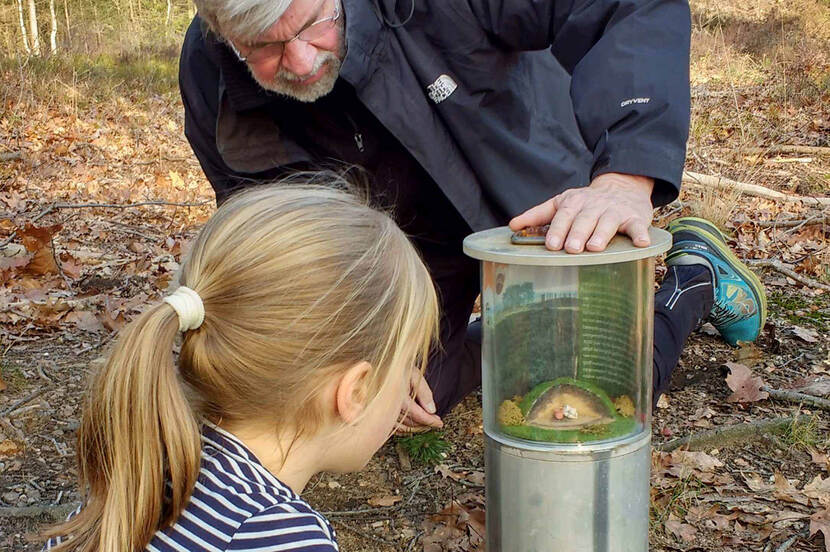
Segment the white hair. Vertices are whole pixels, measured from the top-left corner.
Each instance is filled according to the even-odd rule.
[[[293,0],[194,0],[200,17],[205,21],[213,32],[222,37],[245,41],[253,40],[277,21],[289,7]]]

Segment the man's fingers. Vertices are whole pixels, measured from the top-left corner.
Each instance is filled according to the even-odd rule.
[[[604,251],[611,239],[616,235],[620,228],[619,219],[615,212],[607,209],[599,218],[590,240],[586,244],[587,251],[597,252]]]
[[[550,223],[550,228],[547,234],[546,241],[546,245],[548,249],[556,251],[561,250],[565,243],[565,239],[571,229],[574,221],[582,209],[583,200],[578,199],[582,196],[573,195],[569,201],[563,201],[560,205]]]
[[[548,224],[553,217],[556,211],[556,207],[553,198],[545,202],[529,209],[523,213],[515,217],[509,222],[509,226],[512,231],[517,231],[530,226],[535,226]]]
[[[429,414],[436,414],[436,407],[431,389],[423,376],[418,372],[416,372],[413,377],[412,385],[415,392],[415,397],[417,401]]]
[[[620,227],[620,230],[629,236],[632,240],[635,246],[640,247],[645,247],[650,245],[650,237],[648,231],[649,223],[638,217],[635,217]]]
[[[410,397],[407,403],[407,418],[416,424],[439,428],[444,426],[440,417],[429,413]]]
[[[602,207],[585,206],[577,215],[568,233],[565,243],[565,250],[569,253],[578,253],[582,252],[588,240],[594,232],[597,225],[598,221],[604,213]]]

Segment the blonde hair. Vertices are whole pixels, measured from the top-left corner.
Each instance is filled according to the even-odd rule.
[[[104,368],[96,375],[83,412],[78,445],[81,488],[87,491],[84,507],[76,516],[48,533],[71,536],[57,549],[84,551],[130,551],[143,549],[157,530],[174,522],[186,505],[198,475],[200,459],[200,421],[207,416],[232,421],[272,421],[277,431],[312,436],[325,420],[318,396],[325,385],[356,362],[368,361],[374,370],[366,392],[371,401],[398,367],[424,367],[438,328],[438,305],[429,274],[410,242],[389,216],[372,209],[352,194],[329,187],[286,185],[256,188],[236,195],[220,207],[199,234],[183,264],[179,283],[196,291],[204,302],[205,318],[200,328],[184,333],[178,365],[174,367],[173,350],[179,323],[172,306],[162,302],[148,309],[124,329]],[[163,500],[165,483],[169,483],[169,501]]]

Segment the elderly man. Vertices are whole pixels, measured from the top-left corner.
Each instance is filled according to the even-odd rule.
[[[199,13],[187,32],[181,58],[180,84],[185,110],[185,133],[221,203],[237,188],[273,180],[293,170],[334,162],[365,168],[375,201],[393,208],[397,222],[411,235],[430,269],[442,300],[442,351],[433,359],[425,381],[413,382],[418,401],[411,403],[407,426],[441,425],[440,417],[480,383],[480,332],[468,322],[479,285],[477,262],[463,256],[460,243],[468,233],[509,222],[514,229],[551,222],[546,246],[571,253],[602,250],[617,232],[628,234],[637,246],[647,245],[652,209],[677,197],[684,160],[689,116],[688,58],[690,18],[686,0],[196,0]],[[754,339],[765,324],[763,287],[729,250],[717,229],[704,221],[686,219],[670,227],[676,239],[668,260],[672,266],[655,302],[655,398],[665,389],[687,336],[702,319],[710,318],[729,342]]]

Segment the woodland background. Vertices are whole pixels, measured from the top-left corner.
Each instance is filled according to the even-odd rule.
[[[158,301],[179,263],[182,248],[214,210],[214,197],[182,134],[182,108],[176,83],[178,47],[195,8],[183,0],[2,0],[0,7],[0,550],[40,550],[39,528],[64,516],[79,501],[73,453],[81,399],[87,375],[99,364],[117,330],[149,304]],[[830,551],[830,436],[827,431],[830,402],[830,0],[693,0],[692,120],[685,185],[679,200],[655,212],[658,227],[677,216],[692,214],[713,219],[730,237],[732,247],[761,274],[770,298],[770,319],[758,343],[730,349],[708,325],[692,336],[667,396],[655,412],[650,548],[656,551]],[[448,417],[444,434],[387,444],[363,473],[341,476],[321,474],[310,483],[307,498],[335,523],[343,551],[483,551],[483,443],[479,395],[471,397]]]

